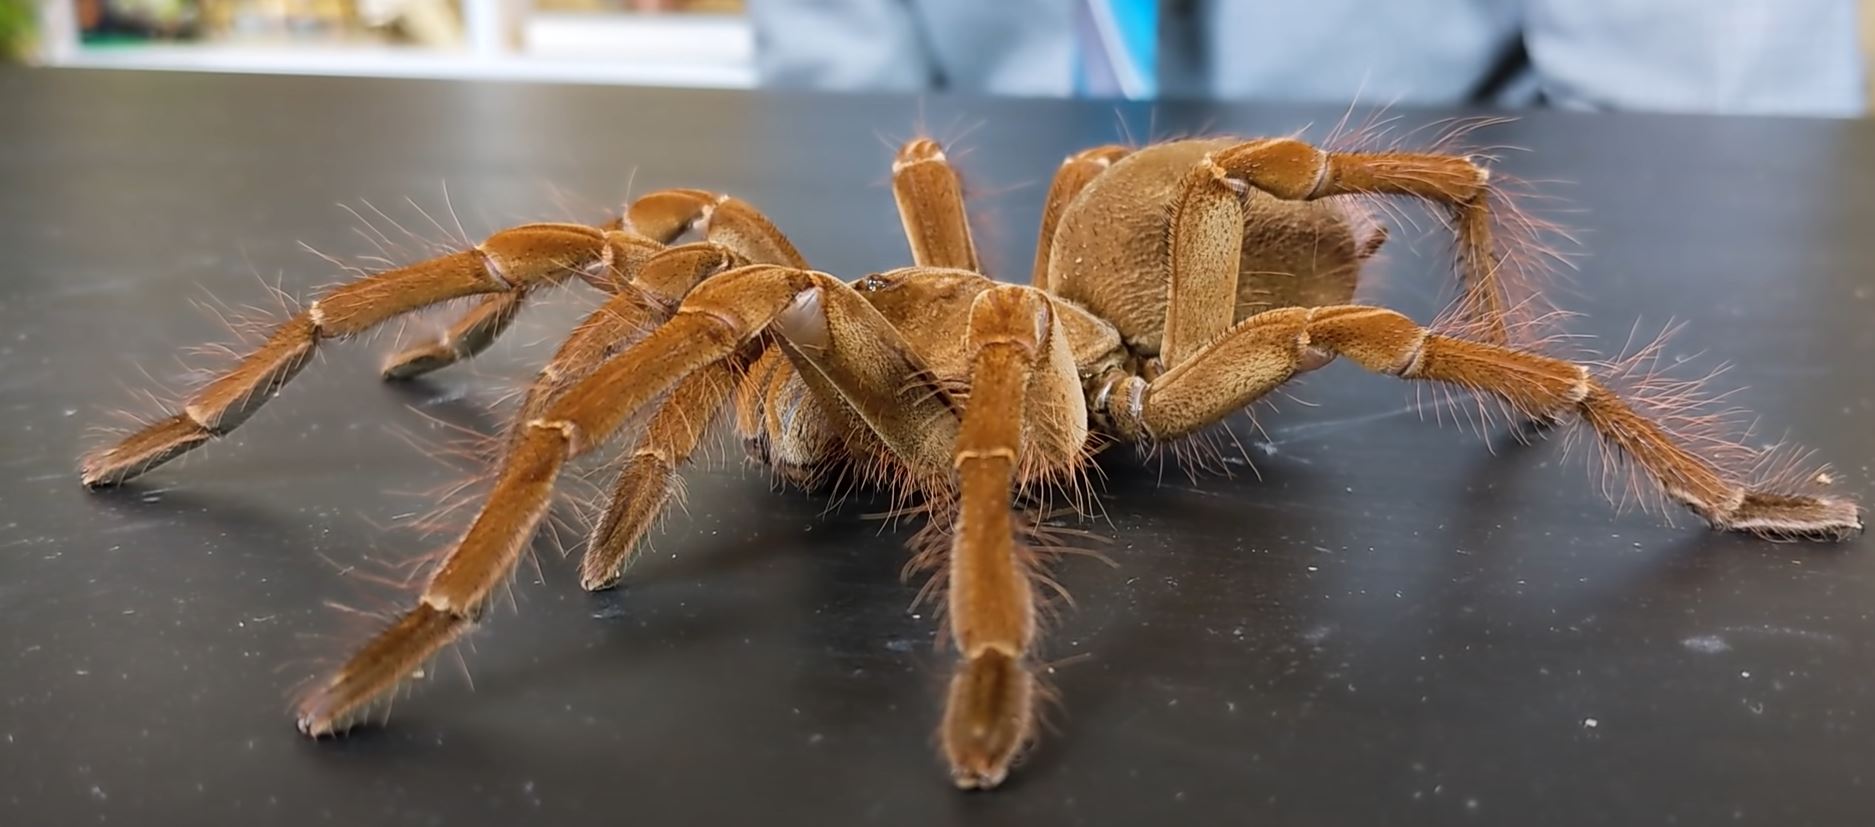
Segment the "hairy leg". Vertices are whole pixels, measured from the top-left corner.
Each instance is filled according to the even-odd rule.
[[[707,278],[748,263],[738,252],[715,242],[700,242],[663,249],[635,269],[619,274],[626,281],[607,302],[587,316],[563,342],[524,394],[510,437],[519,437],[530,420],[538,417],[553,400],[597,369],[610,355],[645,336],[668,319],[688,293]]]
[[[895,199],[914,262],[920,266],[953,268],[980,272],[980,264],[969,224],[960,177],[937,142],[928,138],[919,138],[908,142],[900,149],[892,166],[892,185]]]
[[[1018,542],[1011,491],[1038,478],[1072,470],[1087,439],[1085,402],[1066,334],[1045,294],[1030,287],[1000,286],[977,296],[970,319],[971,390],[953,455],[959,500],[948,570],[948,621],[960,658],[951,686],[940,736],[955,782],[962,788],[991,788],[1001,783],[1019,752],[1034,738],[1035,685],[1032,670],[1037,574],[1032,554]]]
[[[1168,367],[1183,363],[1230,328],[1237,308],[1239,271],[1244,233],[1244,197],[1247,185],[1210,164],[1199,164],[1187,172],[1172,203],[1167,250],[1169,277],[1164,331],[1160,347],[1160,361]]]
[[[435,339],[402,350],[388,357],[380,373],[385,380],[403,380],[415,378],[480,354],[511,325],[525,301],[526,293],[518,290],[485,298]]]
[[[394,688],[412,669],[472,626],[484,610],[491,592],[507,579],[549,505],[554,479],[567,460],[606,439],[633,414],[696,370],[729,357],[811,282],[810,274],[780,268],[748,267],[723,274],[709,283],[723,286],[723,291],[698,290],[685,304],[683,312],[555,398],[542,416],[528,421],[503,458],[494,487],[468,531],[432,575],[416,605],[368,643],[298,705],[300,731],[317,737],[346,727],[359,712]]]
[[[1395,152],[1328,152],[1294,139],[1263,139],[1240,144],[1212,154],[1201,170],[1216,176],[1243,183],[1285,200],[1305,200],[1348,195],[1405,196],[1424,200],[1444,208],[1457,235],[1460,275],[1464,288],[1459,308],[1468,320],[1477,324],[1482,340],[1508,344],[1516,333],[1510,318],[1523,296],[1517,292],[1525,286],[1511,284],[1498,251],[1488,170],[1463,157]]]
[[[774,471],[781,479],[802,487],[812,487],[826,480],[825,474],[856,468],[863,470],[870,465],[861,458],[886,457],[889,452],[874,438],[867,437],[866,427],[850,408],[838,402],[838,395],[827,388],[808,385],[813,374],[802,374],[781,347],[770,347],[739,387],[736,402],[736,429],[751,457]]]
[[[619,292],[648,259],[685,232],[723,213],[719,222],[730,228],[719,232],[723,237],[762,236],[764,230],[773,231],[772,225],[745,203],[701,190],[675,189],[651,192],[631,202],[608,230],[628,230],[642,237],[642,243],[619,246],[607,267],[580,273],[590,284],[607,293]],[[395,380],[414,378],[480,354],[510,326],[527,298],[525,291],[515,291],[486,298],[434,340],[416,345],[390,356],[383,369],[384,379]]]
[[[89,488],[120,484],[234,429],[258,410],[305,366],[318,342],[363,333],[387,320],[446,300],[481,294],[522,292],[604,266],[615,250],[634,243],[629,234],[570,224],[529,224],[497,232],[475,248],[370,276],[329,291],[276,328],[264,343],[189,398],[180,412],[152,424],[123,440],[86,456],[81,463],[82,479]]]
[[[768,263],[803,269],[807,266],[789,240],[760,212],[741,200],[700,190],[664,190],[648,194],[629,205],[622,223],[660,243],[666,243],[693,229],[701,229],[707,241],[656,250],[615,264],[610,274],[614,297],[584,320],[550,360],[526,394],[516,424],[522,427],[558,394],[589,374],[617,349],[640,338],[665,321],[695,286],[713,274],[751,263]]]
[[[1496,397],[1524,416],[1537,421],[1559,421],[1573,414],[1593,429],[1603,441],[1645,473],[1665,494],[1706,519],[1716,529],[1752,532],[1766,537],[1841,540],[1862,531],[1861,509],[1850,499],[1752,485],[1690,449],[1684,440],[1634,409],[1580,365],[1512,347],[1454,337],[1432,331],[1389,309],[1355,306],[1279,309],[1249,318],[1185,362],[1148,383],[1134,376],[1119,381],[1109,390],[1102,415],[1119,433],[1134,439],[1170,439],[1216,422],[1299,373],[1341,355],[1372,371],[1409,379],[1438,381]]]
[[[803,364],[825,377],[870,425],[889,424],[893,432],[879,434],[887,445],[904,446],[906,463],[926,462],[920,474],[937,474],[955,437],[955,420],[948,395],[936,387],[918,388],[925,374],[888,322],[847,285],[825,274],[769,265],[751,265],[710,278],[693,290],[669,321],[556,397],[539,417],[529,421],[504,458],[487,501],[460,542],[440,563],[415,606],[371,641],[300,702],[300,730],[315,736],[337,731],[439,649],[475,623],[493,591],[506,580],[548,508],[555,477],[569,459],[604,442],[636,413],[697,373],[737,356],[771,327],[784,337],[803,336],[795,345]]]
[[[1054,287],[1050,280],[1050,264],[1055,233],[1063,213],[1076,196],[1098,175],[1131,151],[1127,146],[1108,145],[1081,151],[1066,158],[1054,177],[1046,197],[1031,275],[1031,285],[1052,292]]]
[[[581,564],[581,587],[589,591],[599,591],[617,585],[647,531],[676,496],[681,484],[679,473],[721,412],[736,383],[737,372],[731,364],[719,363],[701,369],[678,384],[646,424],[643,436],[625,457],[603,515],[591,537]]]
[[[751,262],[780,264],[805,269],[806,261],[782,232],[764,215],[750,204],[734,197],[694,189],[673,189],[651,193],[631,203],[621,223],[624,227],[646,237],[670,243],[689,230],[701,230],[704,240],[715,242],[736,251]]]
[[[707,276],[747,262],[806,268],[797,250],[768,219],[738,199],[688,199],[690,214],[674,206],[662,212],[654,229],[669,231],[682,220],[702,223],[707,242],[676,249],[650,262],[633,286],[648,302],[639,302],[635,319],[615,318],[568,342],[571,351],[556,359],[524,401],[521,423],[534,419],[554,396],[595,369],[611,351],[633,341],[667,319],[691,290]],[[589,541],[582,563],[581,585],[589,591],[616,585],[644,536],[681,488],[680,473],[735,388],[740,372],[725,363],[704,368],[681,383],[650,417],[637,443],[629,448],[607,504]]]

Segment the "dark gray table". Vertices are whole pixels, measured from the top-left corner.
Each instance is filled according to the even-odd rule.
[[[417,232],[439,236],[403,199],[440,213],[443,188],[472,233],[534,217],[594,217],[628,193],[678,184],[734,191],[766,208],[820,267],[852,277],[906,260],[884,180],[893,141],[925,126],[962,148],[995,274],[1023,278],[1046,179],[1064,153],[1132,131],[1278,133],[1334,120],[1336,110],[792,96],[419,82],[19,71],[0,73],[0,756],[0,823],[383,824],[929,823],[1866,824],[1875,812],[1875,559],[1866,540],[1839,547],[1777,545],[1710,533],[1687,515],[1616,514],[1574,457],[1420,421],[1400,383],[1336,366],[1310,378],[1256,430],[1238,425],[1261,473],[1198,481],[1123,458],[1107,463],[1105,550],[1119,567],[1070,558],[1058,573],[1080,602],[1054,625],[1059,730],[1002,792],[964,796],[951,789],[930,746],[948,656],[932,651],[932,619],[897,577],[907,532],[864,517],[881,503],[777,493],[732,450],[689,476],[691,497],[620,591],[587,596],[548,542],[467,654],[473,691],[449,657],[388,728],[315,744],[292,731],[287,693],[371,625],[328,604],[387,609],[404,598],[359,576],[445,543],[395,526],[459,473],[417,445],[500,424],[488,404],[527,377],[591,297],[572,294],[536,311],[486,358],[409,387],[377,383],[373,369],[389,338],[336,347],[238,435],[126,490],[87,496],[70,470],[91,425],[186,376],[173,353],[227,335],[192,302],[268,303],[263,280],[302,294],[338,273],[298,244],[350,257],[372,252],[338,202],[371,201]],[[1502,163],[1568,200],[1589,252],[1560,302],[1587,315],[1571,328],[1611,340],[1687,321],[1671,356],[1738,364],[1725,378],[1772,438],[1788,432],[1837,463],[1842,488],[1870,502],[1875,437],[1875,128],[1862,122],[1536,114],[1485,137],[1534,149]],[[1427,319],[1445,296],[1442,245],[1403,229],[1370,295]],[[1413,125],[1452,113],[1403,111]]]

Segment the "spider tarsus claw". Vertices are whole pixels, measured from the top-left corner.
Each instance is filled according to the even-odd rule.
[[[320,722],[316,722],[310,717],[302,715],[296,718],[296,728],[303,735],[317,739],[330,732],[330,727]]]
[[[622,582],[623,576],[622,572],[617,573],[595,574],[583,574],[580,581],[581,588],[589,592],[600,592],[615,588]]]
[[[993,789],[1001,784],[1007,776],[1007,768],[991,770],[981,773],[955,768],[952,773],[953,783],[961,790],[980,790],[985,791]]]
[[[295,717],[295,728],[304,736],[313,740],[321,740],[328,737],[340,737],[370,717],[365,711],[375,706],[371,701],[361,702],[355,698],[348,700],[341,695],[345,687],[342,682],[333,682],[325,685],[299,702]]]
[[[118,486],[119,481],[89,469],[81,469],[81,483],[85,489],[93,491]]]
[[[88,490],[93,491],[120,486],[139,475],[139,469],[111,461],[111,452],[89,455],[82,460],[79,471],[82,485]]]
[[[299,714],[295,718],[296,727],[301,734],[316,740],[341,732],[343,728],[332,714],[323,691],[309,697],[300,704]]]

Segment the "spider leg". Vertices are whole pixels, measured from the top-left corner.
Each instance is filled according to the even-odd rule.
[[[892,166],[892,189],[914,262],[920,266],[953,268],[982,272],[969,223],[960,176],[950,164],[941,146],[931,138],[916,138],[901,146]]]
[[[778,346],[762,354],[738,389],[736,401],[736,432],[742,437],[749,456],[770,467],[781,478],[807,488],[816,483],[831,460],[886,456],[884,447],[866,433],[865,427],[848,407],[833,402],[839,394],[808,385],[813,374],[802,374]]]
[[[728,364],[718,363],[699,370],[678,384],[647,422],[643,436],[625,458],[602,517],[590,539],[581,563],[580,585],[590,592],[616,586],[640,545],[640,541],[680,488],[679,472],[714,423],[736,385],[736,373]]]
[[[590,592],[616,586],[649,528],[663,512],[680,487],[679,473],[720,413],[731,392],[737,388],[736,373],[720,363],[698,371],[678,385],[651,416],[639,441],[627,451],[604,512],[588,543],[581,565],[581,586]],[[692,254],[655,259],[644,278],[661,307],[644,306],[645,312],[628,322],[621,312],[581,328],[556,357],[523,404],[523,422],[537,416],[549,400],[597,367],[608,350],[630,342],[629,331],[664,321],[692,287],[713,272],[713,263]],[[770,369],[785,356],[766,354],[757,364]],[[698,244],[691,247],[716,249],[738,261],[742,257],[716,244]],[[681,267],[693,260],[702,267]]]
[[[1036,690],[1032,664],[1038,575],[1033,555],[1017,541],[1011,490],[1037,479],[1073,468],[1087,439],[1085,400],[1065,331],[1045,293],[1030,287],[998,286],[977,296],[970,320],[971,390],[952,457],[960,493],[955,528],[948,564],[948,620],[960,656],[939,735],[955,781],[961,788],[991,788],[1003,781],[1012,762],[1032,740]]]
[[[305,366],[319,341],[356,335],[395,317],[450,299],[480,294],[521,292],[545,284],[554,284],[582,271],[603,267],[616,252],[644,241],[628,234],[572,224],[530,224],[499,231],[475,248],[369,276],[329,291],[275,329],[264,343],[188,399],[181,411],[148,426],[121,441],[87,455],[81,462],[82,479],[89,488],[120,484],[234,429],[258,410]]]
[[[1254,140],[1213,153],[1202,167],[1286,200],[1305,200],[1348,195],[1382,195],[1418,198],[1443,207],[1450,215],[1457,236],[1463,295],[1459,309],[1478,326],[1480,339],[1507,344],[1513,335],[1510,318],[1529,286],[1508,283],[1512,268],[1506,268],[1497,248],[1489,171],[1466,157],[1396,152],[1327,152],[1296,139]]]
[[[816,290],[805,292],[775,320],[776,344],[814,397],[833,403],[822,406],[857,420],[860,439],[875,443],[901,463],[903,475],[894,482],[903,488],[929,490],[942,487],[949,474],[950,451],[958,428],[957,408],[948,390],[941,386],[895,327],[852,287],[828,277]]]
[[[504,458],[487,501],[460,542],[440,563],[415,606],[367,644],[299,704],[299,729],[313,736],[336,732],[443,646],[471,627],[487,605],[489,595],[506,580],[548,507],[556,474],[570,458],[599,445],[639,411],[687,379],[746,352],[747,346],[771,328],[791,344],[790,356],[825,378],[892,449],[929,475],[941,474],[957,429],[949,396],[929,381],[891,325],[852,288],[826,274],[770,265],[751,265],[710,278],[693,289],[670,320],[553,399],[541,416],[529,421]]]
[[[1160,347],[1160,358],[1167,367],[1183,363],[1231,326],[1237,306],[1240,252],[1243,245],[1245,184],[1229,176],[1213,164],[1199,164],[1186,173],[1172,206],[1167,247],[1169,276],[1165,325]]]
[[[590,373],[619,348],[633,342],[667,319],[689,292],[706,277],[749,263],[773,263],[805,270],[807,264],[789,240],[764,216],[745,201],[700,190],[664,190],[642,196],[627,209],[623,222],[634,231],[667,244],[692,228],[702,228],[706,241],[664,249],[616,269],[609,289],[615,296],[590,315],[561,346],[526,394],[516,423],[517,429],[538,414],[553,397]]]
[[[699,242],[664,249],[644,262],[640,268],[620,274],[627,280],[612,297],[585,318],[562,343],[526,391],[510,434],[510,444],[561,394],[595,371],[608,357],[645,336],[668,319],[687,294],[706,278],[749,263],[738,252],[715,242]]]
[[[629,248],[629,257],[615,256],[610,272],[587,271],[579,274],[595,287],[607,293],[617,292],[630,280],[630,276],[645,259],[692,228],[709,225],[705,235],[727,246],[744,248],[756,259],[805,267],[792,247],[767,219],[746,202],[702,190],[674,189],[651,192],[631,202],[610,229],[628,229],[656,243]],[[526,291],[519,290],[486,298],[435,339],[411,347],[388,358],[381,373],[386,380],[412,379],[481,353],[510,326],[527,298]]]
[[[1054,288],[1049,271],[1054,237],[1062,215],[1073,200],[1097,175],[1131,152],[1129,148],[1117,145],[1108,145],[1081,151],[1066,158],[1056,173],[1046,196],[1031,277],[1031,285],[1052,292]]]
[[[629,229],[646,237],[668,242],[699,225],[700,221],[708,216],[725,196],[701,189],[674,188],[654,191],[634,200],[626,209],[618,223],[621,228]]]
[[[769,348],[754,361],[738,386],[733,401],[735,413],[735,432],[742,437],[747,455],[759,462],[769,462],[772,454],[764,429],[769,411],[769,386],[775,379],[787,357],[777,349]]]
[[[610,499],[585,551],[581,582],[586,590],[599,590],[616,584],[640,536],[661,513],[679,485],[678,473],[714,420],[735,378],[725,366],[713,365],[683,381],[654,412],[639,443],[628,450]],[[711,276],[747,263],[734,251],[710,241],[670,248],[647,262],[639,276],[579,324],[551,358],[524,396],[506,444],[512,446],[526,435],[529,423],[541,417],[552,402],[597,369],[609,356],[639,340],[664,321],[696,284]]]
[[[673,189],[651,193],[630,204],[623,221],[624,227],[649,238],[673,241],[687,231],[700,228],[704,239],[734,250],[750,262],[781,264],[799,269],[807,268],[806,260],[780,230],[754,206],[738,198],[695,189]]]
[[[772,224],[743,201],[716,198],[702,218],[711,241],[674,249],[648,263],[636,283],[637,291],[624,291],[590,324],[575,332],[527,396],[517,424],[534,419],[552,398],[597,367],[605,357],[667,319],[694,286],[715,273],[750,262],[806,268],[798,252]],[[581,586],[591,592],[616,585],[644,536],[680,488],[679,475],[736,385],[737,372],[722,364],[704,368],[679,384],[652,414],[639,441],[627,450],[609,500],[582,557]],[[642,302],[623,294],[638,291],[653,301]],[[666,216],[663,228],[675,224]]]
[[[1716,529],[1750,532],[1770,538],[1843,540],[1863,530],[1861,509],[1853,500],[1756,485],[1737,479],[1605,387],[1584,366],[1514,347],[1460,338],[1429,330],[1396,312],[1371,306],[1278,309],[1246,319],[1218,340],[1149,383],[1131,376],[1112,388],[1105,413],[1123,434],[1142,439],[1171,439],[1220,420],[1298,373],[1341,355],[1371,371],[1408,379],[1437,381],[1497,397],[1523,416],[1540,421],[1559,421],[1572,414],[1590,426],[1610,447],[1631,461],[1667,495],[1698,514]]]
[[[485,298],[435,339],[407,348],[388,357],[380,373],[385,380],[403,380],[415,378],[472,357],[483,351],[512,324],[527,297],[525,291],[517,290]]]

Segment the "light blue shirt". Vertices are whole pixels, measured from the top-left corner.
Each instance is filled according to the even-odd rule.
[[[1483,101],[1510,106],[1543,102],[1570,107],[1714,112],[1852,115],[1864,112],[1863,61],[1857,40],[1857,0],[1172,0],[1156,14],[1156,93],[1168,97],[1432,104]],[[1129,0],[749,0],[757,35],[758,66],[764,85],[841,90],[951,90],[1010,95],[1067,96],[1087,88],[1081,62],[1087,53],[1086,3]]]

